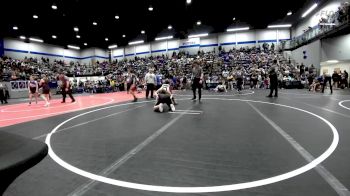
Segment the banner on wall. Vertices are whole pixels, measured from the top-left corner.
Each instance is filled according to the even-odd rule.
[[[185,46],[198,45],[200,44],[200,38],[189,38],[189,39],[181,43],[181,46]]]
[[[28,91],[28,83],[29,82],[20,80],[18,81],[12,81],[10,82],[11,86],[11,91]]]
[[[339,6],[341,6],[341,1],[335,1],[330,3],[324,7],[312,16],[310,22],[309,26],[313,27],[318,25],[321,18],[327,18],[335,14],[338,9]]]

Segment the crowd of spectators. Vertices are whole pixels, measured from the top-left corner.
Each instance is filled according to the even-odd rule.
[[[165,55],[144,58],[136,57],[132,59],[110,62],[98,62],[94,65],[82,65],[77,62],[71,62],[66,64],[62,61],[56,60],[52,62],[48,59],[43,58],[39,59],[30,58],[26,58],[22,60],[5,57],[0,58],[0,67],[1,65],[0,79],[5,81],[14,80],[24,80],[28,79],[30,75],[37,75],[46,74],[51,81],[56,80],[57,73],[63,72],[70,77],[97,76],[103,76],[104,79],[98,81],[80,80],[82,81],[73,80],[73,86],[77,92],[101,92],[122,91],[126,89],[125,84],[128,70],[132,70],[137,77],[138,85],[140,91],[144,86],[144,77],[150,68],[155,70],[157,81],[156,87],[160,85],[167,79],[169,79],[174,89],[191,89],[191,77],[192,65],[194,61],[198,62],[203,69],[204,75],[204,88],[209,89],[214,89],[218,85],[226,85],[228,89],[232,90],[236,84],[236,77],[243,77],[243,84],[249,88],[269,88],[269,82],[268,73],[271,67],[274,67],[277,72],[280,87],[289,88],[298,87],[302,88],[313,83],[312,82],[319,74],[313,65],[307,66],[300,64],[293,64],[290,59],[286,59],[283,55],[274,49],[275,46],[266,43],[261,46],[247,48],[233,49],[226,51],[220,48],[219,51],[206,52],[200,51],[195,56],[184,52],[174,53],[169,56]]]

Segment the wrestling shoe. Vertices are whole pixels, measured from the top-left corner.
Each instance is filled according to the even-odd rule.
[[[174,104],[170,104],[171,111],[174,112],[175,111],[175,107]]]
[[[163,111],[163,104],[161,104],[163,103],[159,104],[159,112],[162,113]]]

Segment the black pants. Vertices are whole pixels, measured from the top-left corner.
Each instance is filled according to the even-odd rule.
[[[72,95],[72,90],[70,89],[67,91],[64,90],[66,89],[62,89],[62,94],[63,98],[62,102],[65,102],[66,98],[67,93],[73,102],[74,101],[75,101],[74,97]]]
[[[192,85],[193,94],[193,98],[196,99],[196,90],[198,87],[198,91],[199,99],[201,99],[201,94],[202,84],[200,84],[200,78],[194,78]]]
[[[148,84],[147,85],[146,94],[146,98],[148,98],[149,94],[150,91],[151,93],[151,98],[153,98],[154,84],[150,84],[152,83]]]
[[[241,91],[242,90],[243,80],[242,78],[237,78],[237,85],[236,83],[238,91]]]
[[[327,85],[327,82],[329,82],[331,93],[333,92],[332,89],[331,77],[325,77],[324,81],[323,82],[322,93],[324,93],[325,86]]]
[[[0,100],[2,104],[5,103],[7,103],[7,96],[6,98],[4,90],[0,89]]]
[[[10,99],[9,91],[7,90],[5,90],[5,99]]]
[[[272,96],[273,92],[274,91],[275,91],[275,95],[273,95],[277,97],[278,95],[278,83],[275,84],[271,84],[270,87],[270,92],[269,96]]]
[[[346,89],[348,86],[348,79],[347,77],[344,81]]]

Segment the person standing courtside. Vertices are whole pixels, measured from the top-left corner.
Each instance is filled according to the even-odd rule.
[[[275,91],[275,93],[274,97],[278,97],[278,77],[274,67],[272,67],[269,73],[270,83],[270,94],[266,97],[272,97],[273,91]]]
[[[7,104],[7,102],[8,104],[6,95],[5,90],[5,84],[1,83],[1,80],[0,83],[0,98],[1,104]]]
[[[72,103],[76,101],[75,100],[73,96],[72,95],[72,91],[71,86],[69,80],[69,78],[62,73],[59,76],[59,80],[61,80],[62,84],[61,88],[62,90],[62,95],[63,99],[61,103],[65,103],[66,97],[67,93],[71,99]]]
[[[192,100],[196,100],[196,90],[198,87],[198,97],[200,102],[201,100],[201,90],[203,82],[203,71],[198,62],[195,61],[193,64],[192,75],[192,84],[193,96]]]
[[[333,92],[331,80],[332,80],[331,74],[330,76],[328,73],[324,72],[323,75],[323,80],[322,93],[324,93],[325,86],[327,85],[327,82],[329,82],[331,93],[332,94]]]
[[[149,92],[151,92],[151,96],[152,100],[154,98],[153,95],[154,90],[156,82],[157,82],[155,74],[153,73],[153,69],[149,69],[149,71],[145,76],[145,81],[147,86],[146,93],[146,98],[147,100],[149,96]]]

